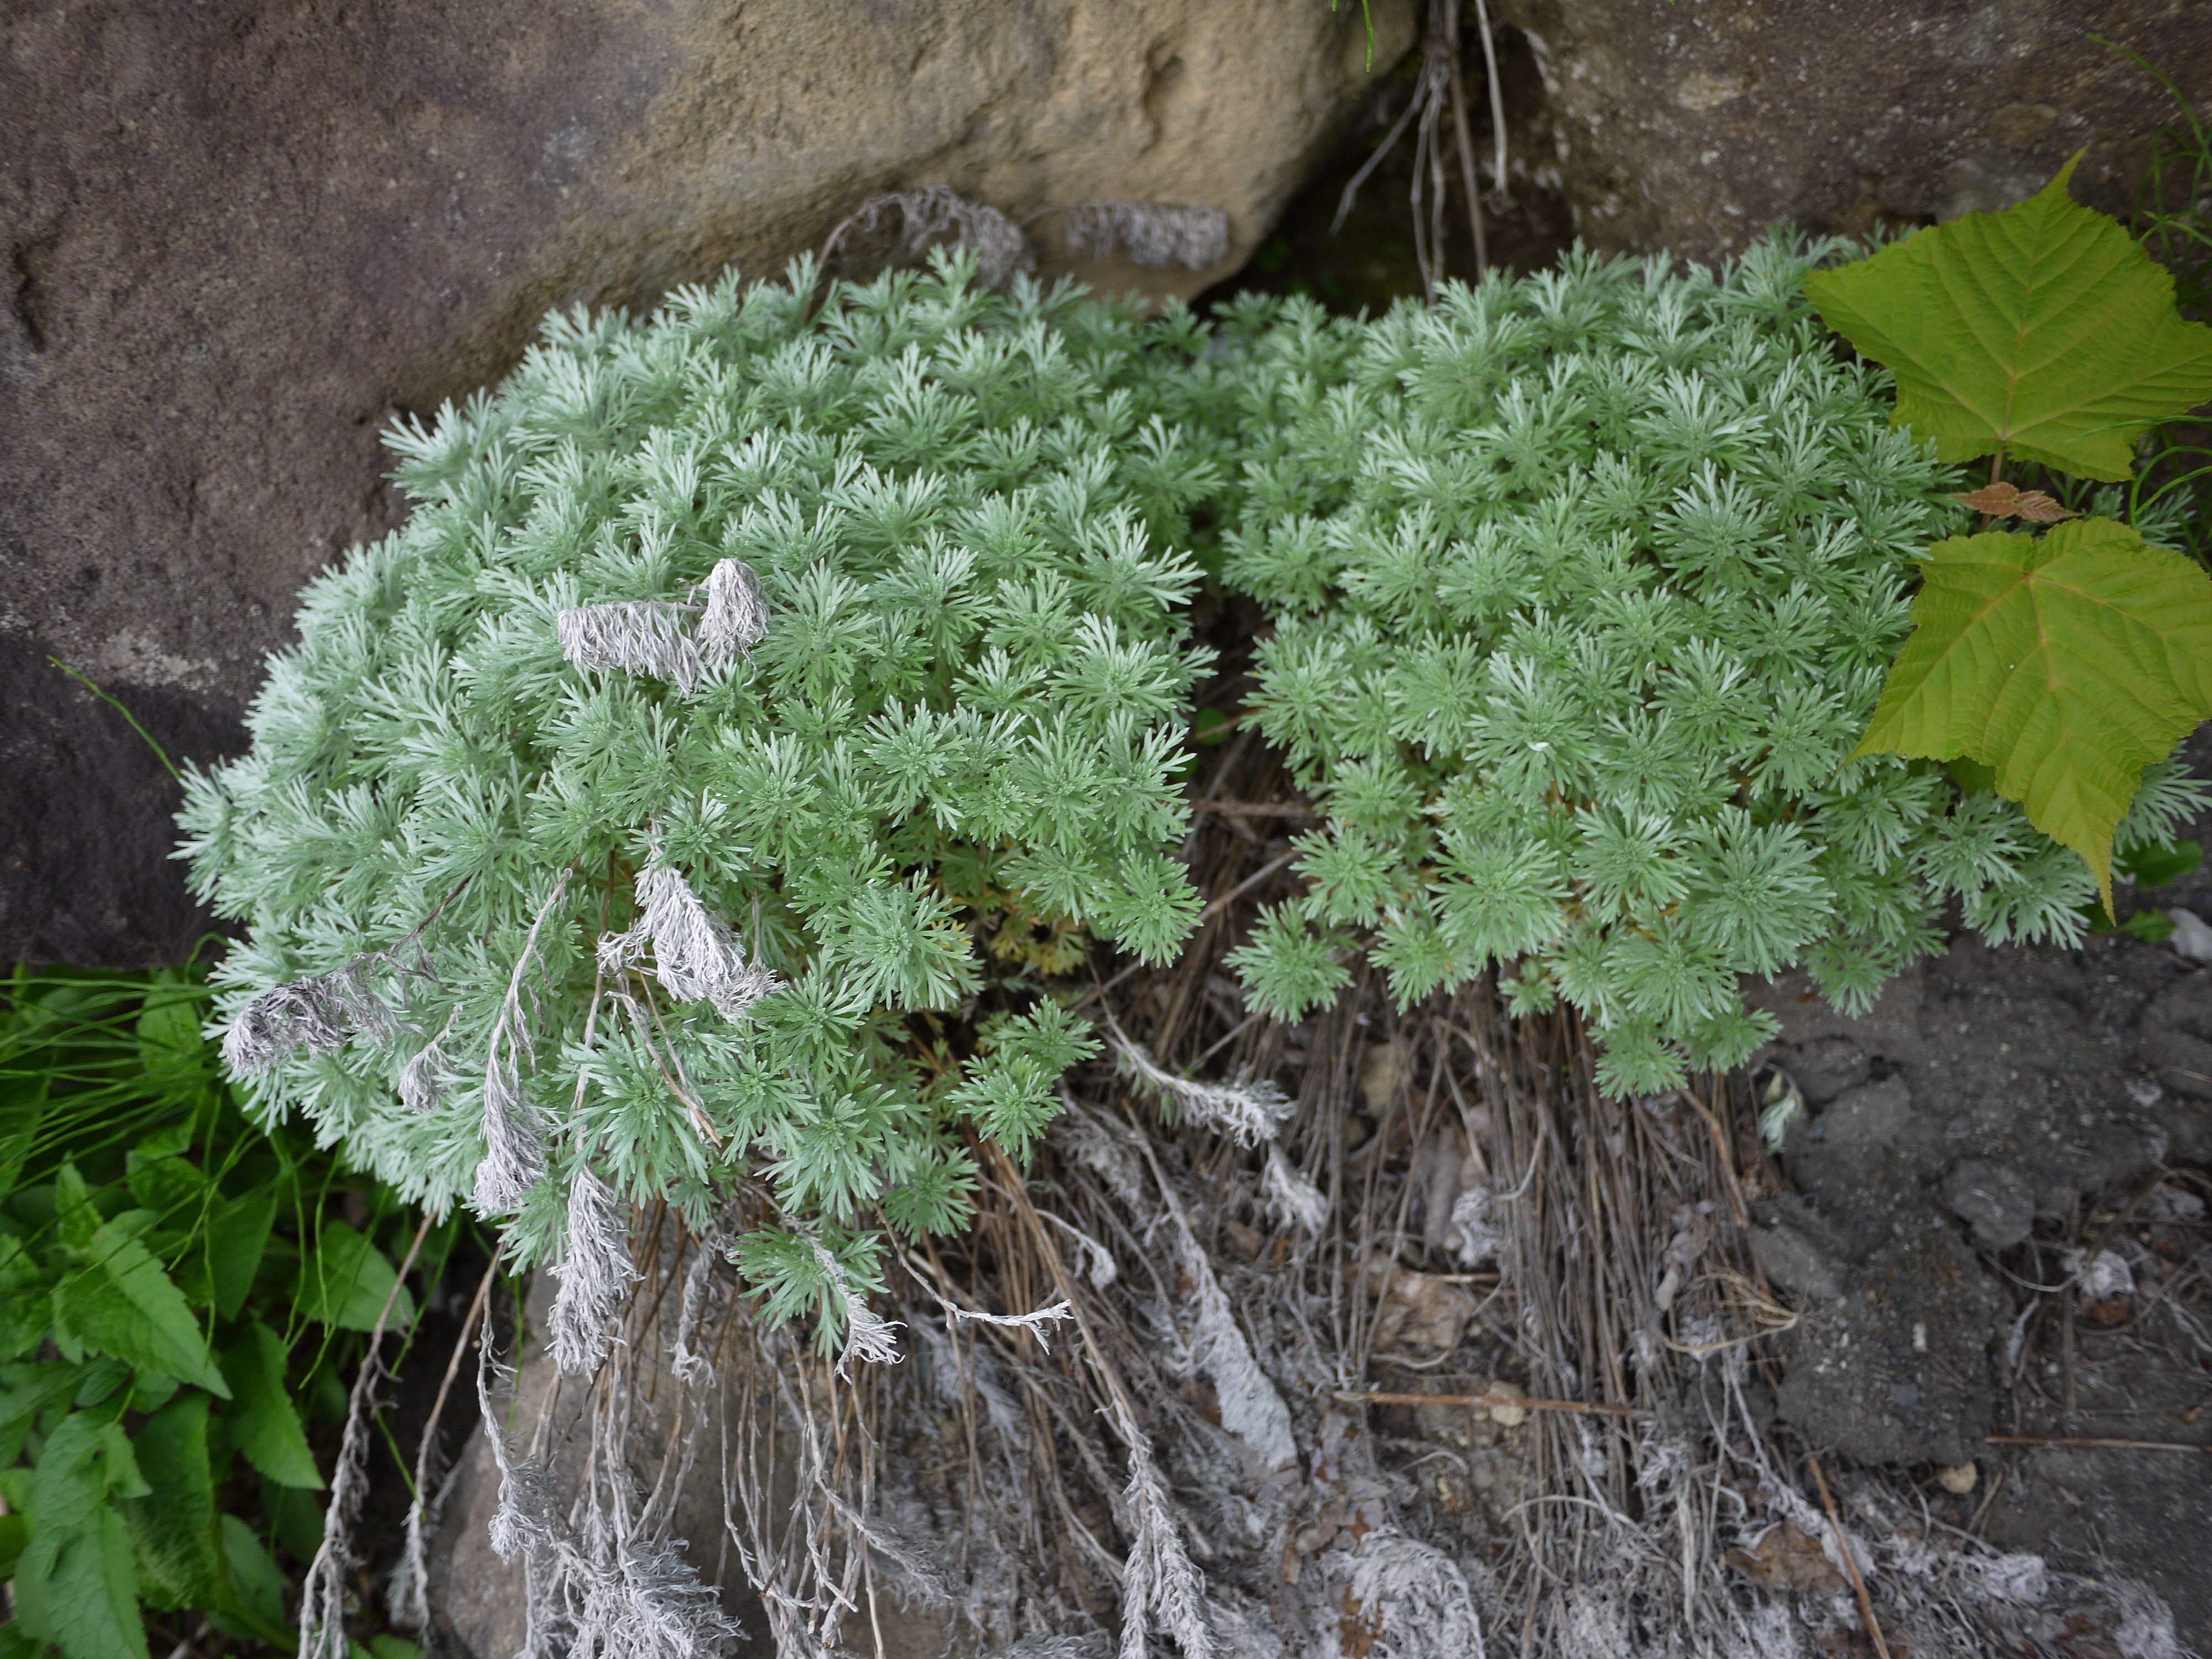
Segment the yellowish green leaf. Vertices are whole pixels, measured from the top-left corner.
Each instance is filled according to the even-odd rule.
[[[2172,280],[2112,218],[2073,203],[2067,189],[2078,155],[2040,194],[2003,212],[1972,214],[1919,232],[1863,261],[1808,277],[1806,289],[1829,327],[1894,374],[1899,392],[1895,422],[1936,443],[1942,459],[1958,463],[1998,450],[2087,477],[2117,481],[2131,476],[2134,441],[2146,428],[2212,400],[2212,328],[2183,320],[2175,307]]]
[[[1962,756],[1994,768],[1996,792],[2021,803],[2037,828],[2081,854],[2094,874],[2110,914],[2112,836],[2130,805],[2142,774],[2212,712],[2212,579],[2184,556],[2146,546],[2133,529],[2106,519],[2062,524],[2043,538],[2000,532],[1938,542],[1921,564],[1926,582],[1913,605],[1914,630],[1892,670],[1869,729],[1854,753],[1887,752],[1948,761]]]

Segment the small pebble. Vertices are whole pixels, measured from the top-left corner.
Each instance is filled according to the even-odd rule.
[[[1527,1419],[1527,1408],[1516,1405],[1498,1404],[1487,1408],[1488,1415],[1493,1422],[1503,1427],[1510,1428],[1520,1425]],[[1500,1380],[1492,1382],[1486,1392],[1497,1395],[1510,1397],[1525,1397],[1525,1389],[1510,1382]]]
[[[2190,910],[2169,907],[2166,913],[2175,927],[2166,943],[2178,953],[2186,958],[2199,962],[2212,962],[2212,926]]]
[[[1954,1495],[1963,1496],[1971,1493],[1977,1485],[1978,1468],[1975,1463],[1970,1462],[1957,1466],[1941,1468],[1936,1477],[1938,1484],[1946,1491]]]

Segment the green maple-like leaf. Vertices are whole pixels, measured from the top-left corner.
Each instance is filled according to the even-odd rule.
[[[1941,459],[1955,463],[1999,450],[2087,477],[2112,481],[2131,476],[2133,441],[2151,423],[2180,416],[2212,398],[2212,328],[2183,320],[2175,308],[2173,281],[2112,218],[2073,203],[2067,189],[2078,155],[2040,194],[2003,212],[1972,214],[1919,232],[1862,262],[1808,277],[1806,289],[1829,327],[1894,374],[1899,391],[1895,422],[1936,442]]]
[[[2106,519],[2064,523],[2041,538],[2003,532],[1947,539],[1934,545],[1921,565],[1926,582],[1913,605],[1914,630],[1892,670],[1869,729],[1853,756],[1886,751],[1948,761],[1963,756],[1994,768],[1997,792],[2021,804],[2038,829],[2080,854],[2095,875],[2110,913],[2112,835],[2131,804],[2142,772],[2212,713],[2212,579],[2184,556],[2145,545],[2135,530]]]

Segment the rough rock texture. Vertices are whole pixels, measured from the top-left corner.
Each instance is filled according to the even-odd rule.
[[[728,264],[772,275],[872,192],[940,181],[1016,216],[1104,198],[1195,204],[1228,212],[1229,257],[1209,272],[1144,272],[1121,261],[1079,270],[1109,285],[1190,293],[1241,263],[1378,74],[1411,42],[1411,0],[1375,0],[1373,69],[1359,7],[1291,0],[1229,7],[1180,0],[225,0],[155,6],[79,2],[0,11],[0,636],[33,666],[9,673],[11,804],[0,818],[0,957],[123,963],[180,955],[198,926],[158,850],[173,796],[145,787],[138,741],[42,661],[58,655],[159,721],[195,757],[223,750],[304,578],[351,543],[389,531],[404,506],[384,483],[379,429],[490,381],[514,361],[550,307],[637,305]]]
[[[2155,129],[2176,116],[2170,99],[2138,65],[2087,39],[2099,34],[2148,58],[2203,110],[2212,102],[2212,10],[2191,0],[1492,0],[1523,85],[1506,99],[1519,158],[1510,170],[1565,196],[1580,233],[1601,246],[1638,251],[1663,246],[1702,259],[1739,249],[1766,224],[1783,220],[1851,233],[2004,207],[2041,187],[2075,149],[2087,149],[2074,186],[2079,198],[2112,211],[2126,208]]]

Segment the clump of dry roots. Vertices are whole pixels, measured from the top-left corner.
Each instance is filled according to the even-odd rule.
[[[1571,1019],[1506,1020],[1488,988],[1399,1016],[1364,988],[1302,1029],[1244,1020],[1224,981],[1142,986],[1118,1008],[1109,1058],[1071,1079],[1063,1118],[1026,1173],[989,1147],[973,1233],[902,1248],[871,1341],[898,1344],[896,1363],[818,1353],[806,1329],[759,1323],[727,1259],[737,1233],[769,1218],[763,1196],[740,1192],[703,1237],[650,1214],[631,1230],[637,1282],[590,1374],[557,1376],[514,1413],[484,1376],[504,1484],[494,1543],[529,1564],[532,1655],[705,1655],[734,1650],[740,1618],[783,1659],[878,1651],[1311,1659],[2039,1652],[2177,1655],[2164,1607],[2123,1581],[2075,1579],[1944,1528],[1876,1477],[1826,1468],[1825,1491],[1763,1409],[1771,1339],[1792,1317],[1765,1290],[1744,1244],[1745,1208],[1764,1183],[1751,1099],[1719,1084],[1632,1103],[1602,1102]],[[1216,1050],[1204,1088],[1160,1056]],[[1296,1076],[1296,1096],[1237,1079]]]

